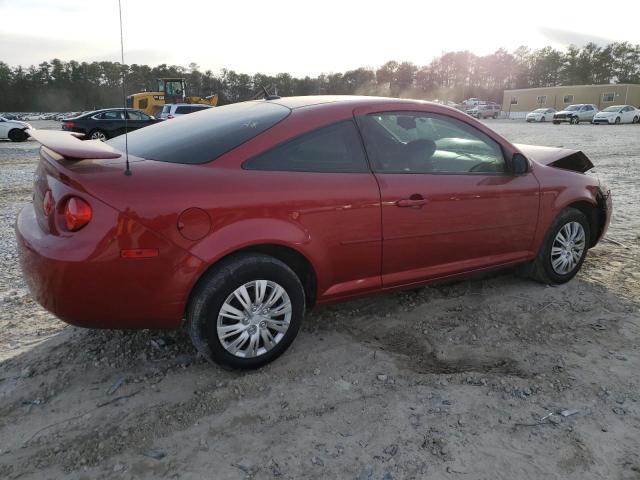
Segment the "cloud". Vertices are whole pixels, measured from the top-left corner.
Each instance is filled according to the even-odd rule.
[[[34,64],[36,65],[43,61],[55,58],[65,59],[69,59],[73,57],[74,52],[78,50],[77,42],[42,37],[37,35],[25,34],[0,33],[0,60],[10,65],[21,65],[26,66]]]
[[[545,38],[553,43],[565,46],[572,44],[581,47],[591,42],[599,46],[604,46],[610,43],[614,42],[614,40],[607,38],[594,35],[587,33],[576,32],[567,30],[544,27],[539,27],[539,30]]]

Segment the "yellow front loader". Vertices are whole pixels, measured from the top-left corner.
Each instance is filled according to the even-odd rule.
[[[186,83],[184,78],[161,78],[157,80],[157,91],[136,93],[127,97],[127,107],[140,110],[150,115],[159,116],[164,104],[183,103],[202,104],[216,106],[218,102],[218,96],[217,94],[206,97],[190,96],[186,96],[185,89]]]

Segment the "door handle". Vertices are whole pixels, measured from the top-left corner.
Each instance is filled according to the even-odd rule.
[[[418,208],[427,203],[427,200],[418,194],[414,194],[409,198],[401,199],[395,202],[396,206],[401,207],[411,207]]]

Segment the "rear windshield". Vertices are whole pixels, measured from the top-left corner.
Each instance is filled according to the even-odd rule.
[[[199,164],[211,161],[265,131],[288,116],[290,110],[283,106],[263,101],[253,101],[206,109],[196,114],[183,116],[128,133],[128,150],[130,154],[147,159],[174,163]],[[121,135],[106,142],[116,150],[125,151],[125,136]]]
[[[162,108],[162,113],[169,113],[171,108],[171,105],[164,105],[163,110]]]

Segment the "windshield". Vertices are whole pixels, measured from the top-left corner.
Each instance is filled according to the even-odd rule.
[[[207,109],[137,130],[128,134],[128,150],[130,154],[147,159],[174,163],[195,164],[206,163],[215,159],[270,128],[288,116],[290,112],[288,108],[278,104],[261,101],[251,101]],[[125,151],[125,136],[121,135],[106,142],[117,150]]]
[[[548,110],[547,109],[541,108],[539,109],[537,109],[532,112],[534,113],[544,113]]]
[[[581,105],[571,105],[564,110],[569,111],[576,111],[580,109],[581,107]]]
[[[606,112],[617,112],[623,107],[621,106],[612,106],[608,107],[601,111]]]

